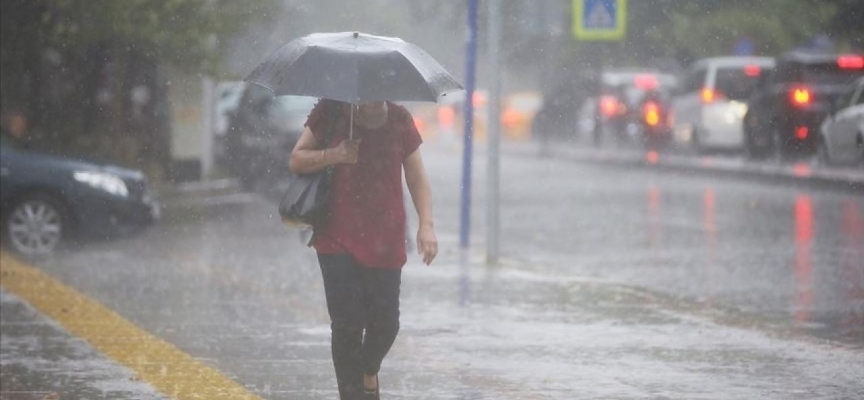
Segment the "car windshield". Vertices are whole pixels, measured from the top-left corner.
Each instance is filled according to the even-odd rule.
[[[744,67],[732,67],[728,68],[718,68],[714,87],[730,100],[747,100],[758,85],[759,80],[762,70],[748,70]]]
[[[304,96],[281,96],[274,98],[273,108],[274,112],[287,113],[308,113],[313,108],[317,101],[317,98]]]
[[[302,96],[279,96],[274,98],[270,107],[269,118],[270,123],[277,127],[284,129],[299,129],[302,125],[306,117],[317,102],[317,98]]]

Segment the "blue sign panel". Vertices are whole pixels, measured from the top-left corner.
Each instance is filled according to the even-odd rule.
[[[619,40],[624,37],[626,30],[626,0],[573,0],[574,9],[573,16],[573,33],[576,38],[582,40]]]

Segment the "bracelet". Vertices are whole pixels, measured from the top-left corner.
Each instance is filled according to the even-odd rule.
[[[323,162],[324,162],[326,155],[326,149],[323,149],[321,154],[320,161]]]

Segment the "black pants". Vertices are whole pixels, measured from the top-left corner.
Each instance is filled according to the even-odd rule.
[[[361,398],[363,391],[363,374],[374,375],[378,373],[383,359],[394,342],[399,329],[399,299],[401,280],[401,270],[377,269],[364,268],[356,263],[349,254],[319,254],[318,257],[322,272],[328,309],[331,320],[332,354],[341,400],[356,400]]]

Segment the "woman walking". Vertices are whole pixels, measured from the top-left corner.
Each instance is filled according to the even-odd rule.
[[[371,102],[357,106],[323,98],[310,113],[305,129],[291,155],[291,170],[299,174],[317,172],[334,165],[329,207],[329,217],[314,228],[312,244],[317,252],[324,282],[327,305],[331,320],[332,354],[341,400],[379,399],[378,374],[382,361],[392,345],[399,329],[399,299],[402,269],[407,259],[405,237],[406,219],[402,187],[402,170],[420,222],[416,242],[424,263],[429,265],[437,254],[437,242],[433,225],[430,188],[419,149],[422,141],[409,112],[403,107],[390,102]]]

